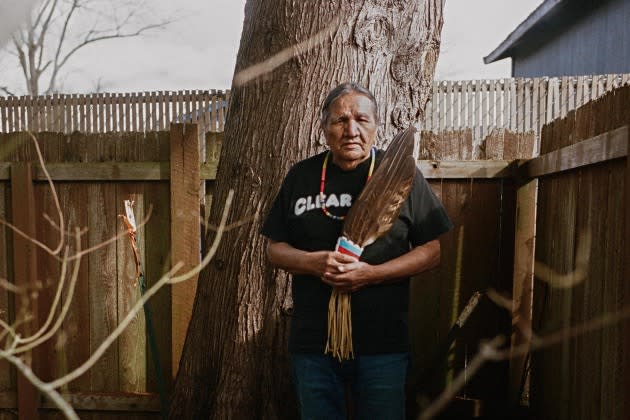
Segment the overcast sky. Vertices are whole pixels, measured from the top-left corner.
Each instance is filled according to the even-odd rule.
[[[74,58],[63,81],[64,92],[93,92],[100,77],[102,90],[112,92],[200,89],[225,89],[230,87],[242,28],[244,0],[151,0],[155,14],[178,16],[178,20],[159,32],[137,39],[103,42],[83,51]],[[510,77],[510,59],[484,66],[482,59],[504,40],[508,34],[540,4],[542,0],[446,0],[445,20],[442,36],[442,49],[435,78],[453,80]],[[17,70],[9,68],[7,59],[0,61],[0,85],[22,83]],[[16,2],[21,0],[0,0],[0,12]],[[6,13],[0,13],[0,26],[5,25]]]

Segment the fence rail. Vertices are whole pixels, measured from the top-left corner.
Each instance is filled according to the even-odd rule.
[[[630,74],[611,74],[604,75],[552,78],[518,78],[491,80],[434,81],[432,97],[426,107],[423,130],[438,133],[469,128],[473,130],[473,140],[476,144],[496,129],[504,129],[517,133],[533,132],[539,137],[542,126],[595,99],[616,88],[630,83]],[[193,122],[199,125],[201,132],[223,131],[230,91],[212,91],[188,90],[175,92],[152,92],[117,94],[111,93],[88,95],[56,95],[36,97],[0,97],[0,131],[5,133],[28,130],[36,132],[47,131],[69,133],[76,131],[91,133],[167,130],[171,122]]]
[[[108,93],[88,95],[80,94],[58,94],[43,96],[0,97],[0,132],[7,133],[21,131],[70,133],[77,131],[85,133],[167,131],[170,123],[192,122],[199,124],[201,133],[223,130],[230,92],[218,90],[187,90],[174,92]]]
[[[425,109],[424,130],[437,133],[468,128],[473,128],[473,139],[477,141],[484,138],[495,129],[506,129],[516,133],[533,132],[539,137],[542,127],[555,119],[565,117],[567,113],[597,98],[614,89],[630,83],[630,74],[610,74],[604,75],[551,78],[518,78],[494,80],[450,81],[438,81],[434,83],[432,98]]]

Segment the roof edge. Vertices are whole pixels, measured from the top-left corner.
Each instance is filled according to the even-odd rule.
[[[567,3],[567,0],[546,0],[541,4],[522,22],[516,27],[498,47],[485,57],[482,59],[486,65],[510,56],[508,54],[512,47],[520,41],[533,27],[551,13],[556,10],[556,8],[564,3]]]

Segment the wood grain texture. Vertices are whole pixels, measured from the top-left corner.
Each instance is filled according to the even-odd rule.
[[[151,208],[151,217],[143,230],[145,239],[145,277],[147,289],[153,286],[170,267],[171,239],[170,229],[165,229],[170,223],[171,213],[169,184],[165,182],[145,183],[144,192],[145,210]],[[147,351],[147,380],[146,391],[153,392],[159,392],[159,380],[165,385],[165,391],[168,393],[172,384],[172,360],[171,291],[170,287],[165,287],[148,302],[148,307],[152,314],[153,328],[161,370],[157,371],[154,361],[155,356],[149,347]],[[169,132],[163,132],[148,139],[145,149],[148,158],[164,160],[169,158],[170,152]]]
[[[607,314],[613,314],[628,307],[627,280],[624,273],[627,256],[626,193],[628,172],[626,159],[617,158],[540,178],[536,240],[536,260],[554,268],[560,274],[574,270],[577,247],[587,234],[591,239],[587,274],[584,280],[569,289],[556,289],[537,278],[534,295],[534,329],[539,334],[549,333],[570,326],[575,326]],[[538,416],[549,418],[624,419],[627,415],[628,388],[627,381],[629,367],[624,358],[628,322],[625,320],[574,338],[532,354],[532,406]],[[615,138],[618,143],[625,141],[627,151],[627,126],[630,119],[627,104],[630,99],[630,88],[624,87],[608,94],[573,111],[543,130],[541,150],[542,155],[573,146],[585,141],[596,142],[601,150],[610,150],[610,139]],[[555,170],[564,169],[560,164]]]
[[[9,249],[13,247],[11,234],[3,224],[0,228],[0,278],[13,282],[13,277],[11,270],[11,261],[12,257]],[[0,360],[0,392],[15,391],[15,369],[5,360]],[[6,290],[0,287],[0,318],[5,322],[10,324],[14,316],[13,311],[13,296]],[[10,187],[7,182],[0,182],[0,217],[4,220],[8,220],[11,212],[10,207],[10,201],[8,194]]]
[[[37,274],[38,278],[42,283],[42,287],[37,296],[39,325],[43,325],[52,310],[56,320],[60,313],[60,305],[53,311],[52,305],[60,280],[60,264],[58,260],[43,250],[38,249],[38,259]],[[60,231],[45,219],[43,215],[47,215],[58,225],[60,221],[53,199],[53,192],[47,184],[34,184],[36,199],[35,205],[37,237],[50,247],[55,248],[60,240]],[[61,353],[56,339],[54,338],[41,344],[36,350],[41,360],[54,361],[50,363],[41,363],[39,374],[45,381],[59,376],[61,364]],[[61,158],[60,152],[62,141],[59,136],[42,134],[38,134],[37,137],[45,162],[58,162]]]
[[[245,11],[244,31],[236,66],[237,73],[319,33],[340,18],[340,25],[316,47],[292,58],[274,70],[231,91],[230,105],[210,220],[216,226],[229,190],[237,192],[229,221],[252,221],[228,231],[213,261],[202,274],[184,351],[172,400],[172,416],[189,417],[212,415],[218,417],[247,417],[254,411],[262,418],[295,417],[295,400],[285,398],[292,392],[285,343],[288,331],[288,317],[283,316],[283,303],[288,299],[287,277],[268,267],[264,253],[264,239],[258,234],[260,225],[290,165],[324,149],[318,115],[320,106],[328,91],[339,83],[353,79],[371,89],[377,97],[382,124],[378,132],[379,145],[386,145],[397,131],[422,118],[437,58],[444,2],[431,0],[416,2],[354,2],[344,1],[323,3],[280,1],[248,2]]]
[[[625,169],[625,197],[624,201],[625,209],[625,230],[620,241],[623,250],[624,272],[624,279],[621,283],[622,287],[619,295],[625,297],[630,296],[630,282],[626,281],[630,278],[630,156],[627,155]],[[622,326],[620,336],[623,337],[621,347],[623,350],[621,358],[621,365],[624,369],[621,373],[621,389],[630,390],[630,353],[628,350],[630,347],[630,324],[626,321]],[[624,396],[625,401],[630,400],[629,390]],[[619,410],[628,410],[628,407],[620,407]],[[630,151],[630,135],[628,138],[628,147]],[[627,297],[622,304],[628,305]],[[618,417],[622,414],[614,412],[614,415]]]
[[[200,232],[199,209],[200,193],[198,128],[196,124],[172,124],[170,132],[170,160],[171,166],[170,189],[171,215],[170,213],[171,257],[172,265],[183,263],[183,267],[178,273],[184,273],[200,263]],[[176,374],[179,364],[183,346],[191,316],[197,285],[197,276],[190,280],[171,286],[172,358],[172,373]]]
[[[146,384],[146,334],[144,313],[140,311],[117,341],[119,357],[119,386],[121,391],[132,392],[140,392],[145,390]],[[140,292],[138,281],[136,277],[136,267],[129,238],[125,235],[118,240],[116,245],[117,259],[118,293],[118,320],[124,318],[139,298]],[[144,189],[141,183],[132,182],[116,185],[115,202],[117,213],[124,214],[124,200],[134,200],[134,212],[137,220],[142,220],[145,213],[143,195]],[[131,133],[124,136],[116,136],[116,160],[121,161],[143,160],[143,136],[139,133]],[[145,248],[144,235],[139,235],[138,245],[140,250],[142,262],[144,263],[144,252]],[[127,231],[120,219],[117,222],[117,232],[122,233]]]
[[[11,205],[12,223],[28,236],[35,237],[36,230],[35,223],[35,201],[33,188],[31,167],[29,163],[15,163],[11,169]],[[29,290],[36,290],[37,274],[36,269],[37,265],[36,248],[34,244],[21,236],[13,234],[14,281],[15,285]],[[38,404],[39,392],[24,376],[18,373],[17,380],[17,407],[20,418],[39,419],[37,408]],[[36,332],[38,327],[37,316],[37,303],[29,299],[30,293],[16,295],[16,320],[25,320],[28,316],[32,317],[33,321],[23,323],[17,331],[24,336],[28,336]],[[29,352],[25,354],[27,364],[37,371],[39,364],[35,352]]]
[[[89,255],[81,260],[76,285],[73,291],[66,287],[62,294],[62,299],[64,303],[70,302],[69,310],[62,327],[62,333],[66,341],[61,348],[62,359],[60,375],[73,370],[90,357],[90,300],[85,298],[89,296]],[[56,183],[62,210],[64,214],[67,228],[70,232],[74,233],[75,229],[84,230],[88,225],[88,192],[86,183]],[[85,162],[87,158],[88,148],[87,136],[75,135],[70,136],[71,141],[62,142],[60,149],[60,159],[66,162]],[[67,390],[76,391],[90,388],[91,372],[87,373],[68,384]],[[70,252],[74,253],[80,248],[72,236],[69,240]],[[88,236],[82,235],[80,249],[86,249],[88,244]]]
[[[117,265],[117,243],[113,242],[90,253],[87,261],[89,274],[88,295],[90,311],[90,354],[95,351],[118,324],[118,288]],[[116,236],[120,221],[117,214],[116,187],[114,183],[87,183],[87,207],[88,247],[94,247]],[[111,392],[119,390],[119,347],[114,343],[91,369],[91,382],[89,390],[100,392]],[[115,150],[114,135],[101,134],[90,140],[87,158],[88,163],[111,159],[111,148]]]

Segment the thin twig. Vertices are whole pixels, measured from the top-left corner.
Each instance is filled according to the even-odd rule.
[[[626,319],[630,318],[630,305],[626,305],[618,311],[608,313],[569,328],[564,328],[556,332],[540,337],[535,341],[510,348],[499,350],[500,345],[505,341],[504,337],[498,336],[489,342],[481,345],[480,350],[473,358],[465,371],[460,372],[449,387],[444,390],[436,400],[420,414],[419,419],[424,420],[432,418],[444,409],[447,405],[482,366],[487,361],[495,361],[508,360],[516,356],[521,356],[533,351],[542,349],[578,336],[612,325]]]
[[[299,43],[290,46],[284,49],[265,60],[261,62],[248,67],[235,74],[233,84],[237,87],[241,86],[263,75],[271,72],[275,69],[291,59],[306,53],[323,43],[325,39],[331,36],[337,31],[342,20],[339,16],[326,27],[311,37]]]
[[[54,316],[57,311],[57,307],[61,299],[61,295],[65,281],[67,268],[67,260],[62,261],[61,271],[59,277],[59,283],[51,306],[46,320],[44,324],[36,333],[29,337],[25,338],[20,338],[16,339],[16,345],[23,344],[31,343],[36,340],[44,334],[52,322]],[[66,256],[69,251],[68,246],[66,249]],[[78,275],[78,267],[75,271],[76,271]]]
[[[65,229],[65,223],[56,189],[45,164],[36,136],[30,131],[26,131],[32,139],[38,158],[41,168],[50,187],[52,196],[59,219],[59,228],[62,233]],[[39,247],[51,255],[56,256],[63,249],[64,241],[64,235],[60,234],[59,242],[56,247],[57,248],[52,249],[42,242],[31,236],[26,233],[11,223],[1,218],[0,219],[0,224],[7,226],[9,228],[15,233]]]
[[[146,302],[164,286],[168,284],[172,284],[182,282],[191,278],[201,271],[210,261],[215,254],[222,237],[229,212],[232,203],[234,192],[230,190],[225,204],[220,226],[209,251],[203,259],[200,264],[189,271],[177,277],[171,277],[173,273],[177,272],[184,264],[180,262],[176,263],[171,270],[161,277],[155,285],[148,289],[136,303],[127,315],[116,328],[84,363],[71,372],[47,384],[46,387],[53,389],[58,388],[81,376],[95,364],[110,346],[122,333],[133,320]]]
[[[74,294],[75,286],[79,276],[80,260],[77,260],[73,269],[68,287],[67,295],[64,300],[61,312],[52,328],[35,340],[25,345],[15,349],[14,353],[21,353],[32,349],[52,337],[60,328],[69,310]],[[77,248],[80,249],[80,238],[77,233],[76,241],[77,243]],[[57,289],[59,294],[62,286],[64,281],[60,281],[60,285]],[[54,314],[51,309],[49,317],[50,320]]]
[[[0,359],[6,359],[18,369],[30,383],[34,385],[38,390],[46,395],[57,407],[64,414],[67,419],[74,420],[79,420],[78,416],[72,407],[55,389],[48,386],[37,377],[29,366],[25,364],[22,360],[10,353],[0,350]]]

